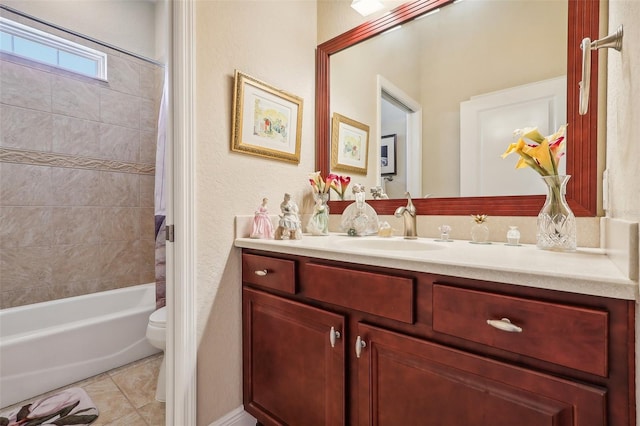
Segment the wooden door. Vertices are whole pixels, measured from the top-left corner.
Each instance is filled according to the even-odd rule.
[[[338,426],[345,424],[345,370],[343,334],[345,317],[256,290],[243,288],[243,388],[245,409],[265,425],[299,425],[312,426],[317,425]],[[340,334],[333,347],[330,340],[331,327]]]
[[[357,333],[366,344],[358,361],[357,400],[360,425],[393,426],[543,426],[602,426],[606,424],[606,391],[600,388],[581,384],[481,357],[360,323]]]

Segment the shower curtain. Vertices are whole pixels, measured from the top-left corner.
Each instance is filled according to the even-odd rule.
[[[162,97],[159,110],[156,153],[154,200],[155,210],[155,269],[156,291],[156,309],[166,305],[166,234],[165,230],[166,212],[166,191],[165,187],[166,183],[165,171],[166,149],[166,129],[168,90],[168,76],[165,69]]]

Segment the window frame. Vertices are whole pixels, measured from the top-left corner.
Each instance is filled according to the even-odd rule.
[[[61,69],[81,75],[105,81],[107,81],[107,54],[103,52],[93,49],[54,35],[0,16],[0,31],[41,45],[47,47],[53,48],[58,52],[64,52],[96,63],[96,74],[89,74],[67,67],[59,65],[60,60],[58,55],[57,63],[54,64],[16,53],[13,49],[10,51],[0,48],[0,52],[4,52],[39,63]]]

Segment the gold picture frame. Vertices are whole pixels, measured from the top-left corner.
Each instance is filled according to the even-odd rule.
[[[303,99],[299,97],[281,90],[237,70],[234,77],[232,138],[231,147],[232,151],[239,152],[294,163],[299,163],[301,142]]]
[[[369,126],[361,123],[334,112],[332,119],[331,163],[331,170],[338,170],[351,172],[361,174],[367,174],[369,139]]]

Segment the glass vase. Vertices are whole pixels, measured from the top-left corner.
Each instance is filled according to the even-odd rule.
[[[574,251],[576,248],[576,224],[575,217],[566,200],[565,195],[567,182],[571,179],[569,175],[556,175],[554,176],[543,176],[542,178],[547,187],[547,198],[538,216],[537,223],[537,247],[541,249],[563,251]]]
[[[520,236],[521,236],[520,232],[517,226],[509,226],[509,229],[507,233],[507,244],[516,246],[519,245]]]
[[[483,222],[484,223],[474,223],[471,228],[471,242],[478,244],[489,244],[489,228],[487,224]]]

